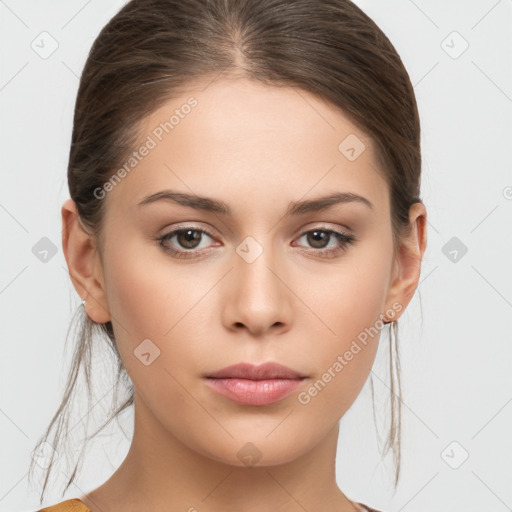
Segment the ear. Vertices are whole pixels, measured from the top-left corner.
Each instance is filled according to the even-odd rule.
[[[63,204],[61,212],[62,216],[62,245],[70,276],[74,287],[82,299],[87,301],[85,308],[89,317],[96,323],[104,323],[111,320],[105,291],[102,264],[97,251],[95,238],[84,230],[79,218],[75,202],[69,198]]]
[[[392,280],[386,301],[387,308],[395,310],[391,306],[396,303],[400,304],[402,307],[399,311],[404,311],[412,298],[417,288],[421,270],[421,264],[427,243],[427,215],[425,207],[422,203],[414,203],[409,210],[410,229],[410,233],[402,239],[401,243],[396,255]],[[399,314],[391,318],[387,318],[388,321],[398,320]]]

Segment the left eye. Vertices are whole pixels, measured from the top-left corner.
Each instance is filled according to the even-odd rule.
[[[357,240],[354,236],[333,230],[324,228],[318,228],[316,229],[310,230],[302,234],[299,239],[305,237],[308,243],[312,244],[313,248],[319,250],[313,251],[314,254],[323,257],[332,257],[337,255],[344,251],[348,245],[353,243]],[[334,247],[326,248],[325,240],[329,242],[333,239],[333,236],[336,243]]]
[[[321,249],[325,249],[325,241],[331,241],[334,237],[335,241],[343,243],[350,243],[353,239],[352,237],[343,233],[328,229],[316,229],[305,232],[300,238],[306,237],[307,242],[312,244],[313,248]]]
[[[214,236],[202,229],[190,227],[177,229],[170,232],[157,239],[160,246],[167,252],[176,257],[181,258],[193,257],[197,251],[204,235],[210,238]],[[298,239],[306,237],[307,243],[311,244],[314,254],[324,257],[335,255],[345,250],[346,246],[356,241],[354,236],[333,230],[324,228],[317,228],[303,233]],[[169,244],[174,237],[180,248],[176,248]],[[334,247],[327,247],[329,242],[334,239],[335,242]]]

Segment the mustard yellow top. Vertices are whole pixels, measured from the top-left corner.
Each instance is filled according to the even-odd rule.
[[[73,498],[52,506],[41,509],[37,512],[91,512],[89,508],[78,498]]]

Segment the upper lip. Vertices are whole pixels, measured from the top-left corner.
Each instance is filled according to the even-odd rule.
[[[226,367],[222,369],[207,375],[207,377],[216,378],[237,378],[255,380],[278,379],[291,379],[304,378],[306,376],[290,368],[274,362],[268,362],[258,366],[248,363],[240,363]]]

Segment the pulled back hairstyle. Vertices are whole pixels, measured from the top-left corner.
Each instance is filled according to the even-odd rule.
[[[141,125],[145,118],[196,80],[225,76],[249,78],[269,86],[289,86],[315,94],[343,112],[374,144],[381,174],[389,189],[394,251],[399,247],[401,236],[409,232],[409,208],[420,199],[421,154],[419,117],[413,87],[403,63],[389,39],[363,11],[349,0],[131,0],[107,23],[93,43],[81,76],[76,101],[67,175],[71,199],[76,203],[81,224],[97,241],[101,252],[105,203],[93,191],[108,181],[134,150],[141,135]],[[84,372],[90,405],[92,343],[95,338],[111,349],[117,372],[112,412],[98,432],[133,403],[133,387],[120,358],[111,322],[96,325],[80,308],[77,312],[79,321],[70,370],[62,400],[46,431],[36,446],[35,452],[46,442],[55,449],[69,440],[69,415],[80,372]],[[391,322],[389,351],[391,419],[385,453],[392,448],[395,465],[395,490],[400,476],[401,403],[400,368],[396,322]],[[52,453],[41,494],[41,503],[55,461]],[[63,493],[75,479],[83,448]],[[118,385],[124,386],[127,398],[119,404],[117,398]],[[28,471],[30,476],[34,466],[34,458]],[[374,399],[373,378],[370,387]],[[47,441],[53,432],[53,442]]]

